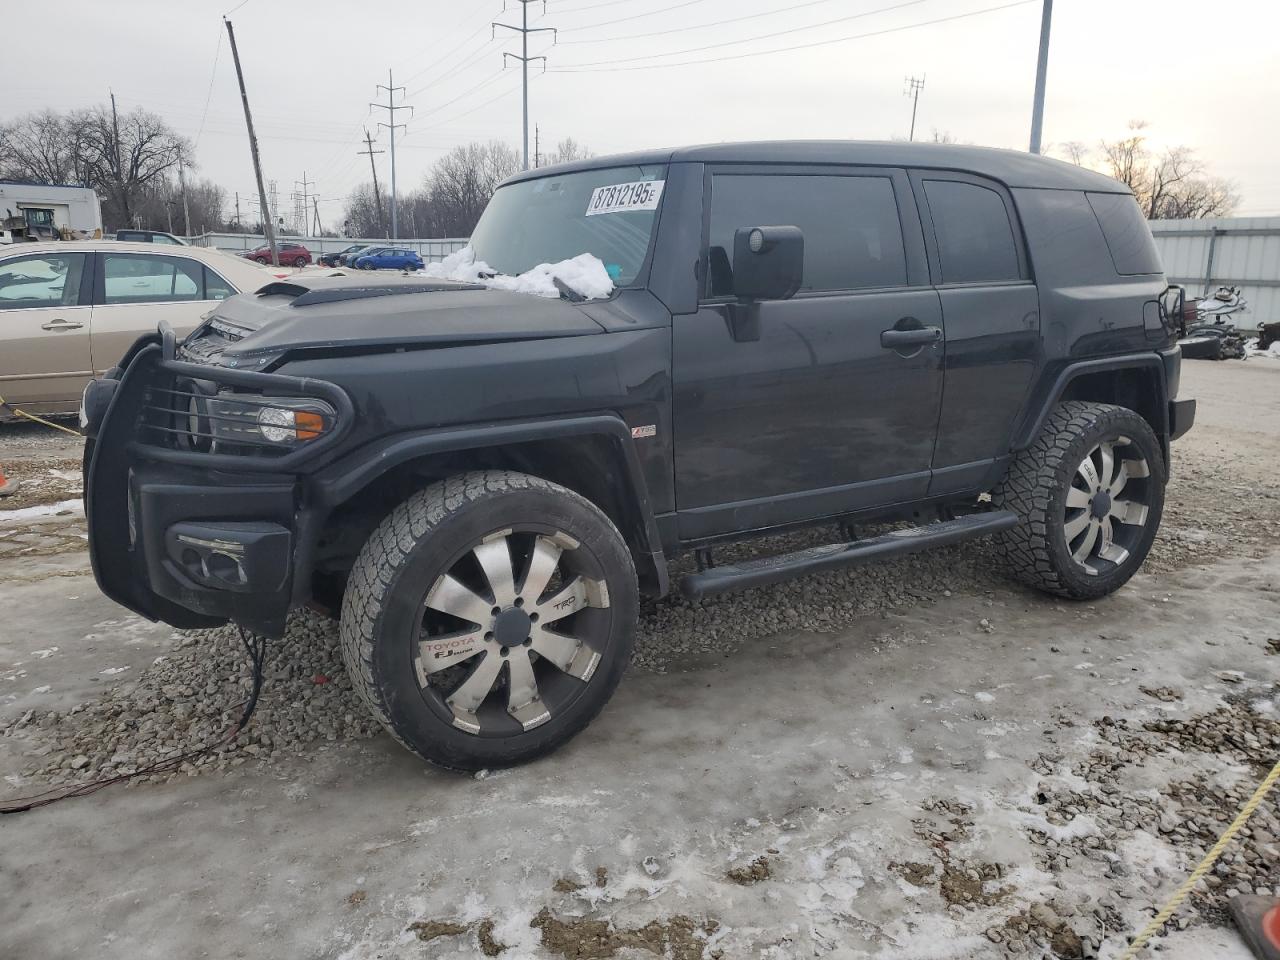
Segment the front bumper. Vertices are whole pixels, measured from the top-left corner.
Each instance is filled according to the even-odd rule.
[[[288,611],[309,598],[311,557],[317,537],[317,512],[308,506],[303,481],[310,463],[333,447],[352,418],[349,399],[336,386],[311,380],[203,366],[175,360],[173,334],[166,331],[139,342],[122,366],[86,391],[82,414],[89,439],[85,454],[85,501],[91,562],[98,585],[107,596],[141,615],[182,628],[208,627],[231,621],[267,635],[282,634]],[[180,426],[190,418],[173,410],[167,426],[155,424],[157,402],[154,398],[192,381],[328,401],[339,411],[338,428],[304,447],[273,458],[198,451],[183,445]]]

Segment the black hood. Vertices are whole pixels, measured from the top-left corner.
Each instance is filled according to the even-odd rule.
[[[339,276],[306,278],[270,284],[253,294],[243,294],[225,300],[187,340],[186,353],[194,359],[240,367],[261,367],[288,354],[303,351],[363,350],[590,335],[604,332],[604,328],[569,301],[489,289],[478,285],[398,276],[384,279]]]

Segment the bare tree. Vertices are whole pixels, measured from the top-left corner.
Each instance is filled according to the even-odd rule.
[[[426,189],[435,212],[435,222],[446,236],[469,236],[498,184],[518,170],[520,165],[519,155],[515,149],[500,141],[491,141],[487,144],[473,143],[455,148],[438,161],[427,178]]]
[[[105,196],[104,219],[119,225],[128,225],[133,218],[135,200],[143,189],[176,168],[179,158],[185,154],[189,160],[192,149],[188,140],[174,132],[160,117],[140,108],[118,117],[108,107],[97,107],[85,114],[84,146],[92,179]]]
[[[1136,120],[1130,123],[1128,136],[1114,140],[1103,140],[1099,142],[1100,169],[1130,187],[1148,219],[1203,218],[1229,216],[1238,204],[1239,197],[1230,181],[1210,174],[1191,148],[1184,146],[1169,147],[1157,155],[1148,147],[1145,121]],[[1090,166],[1091,151],[1081,142],[1063,144],[1062,150],[1068,159],[1079,165]]]
[[[89,169],[84,156],[84,113],[80,112],[63,115],[50,109],[24,116],[0,126],[0,177],[17,180],[28,180],[57,184],[85,184],[89,178]]]
[[[566,137],[557,144],[555,150],[549,157],[549,162],[553,164],[589,159],[595,155],[584,145],[579,143],[571,137]]]
[[[348,236],[370,238],[382,235],[380,209],[372,184],[363,184],[351,191],[344,208],[344,219]],[[384,206],[390,198],[383,196]],[[407,196],[402,203],[412,202]]]

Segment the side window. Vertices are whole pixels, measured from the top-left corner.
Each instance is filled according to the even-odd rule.
[[[801,291],[825,291],[903,285],[907,278],[905,249],[892,180],[884,176],[768,175],[716,174],[712,183],[707,292],[709,296],[732,296],[732,261],[735,230],[764,225],[792,225],[804,232],[804,267]]]
[[[152,241],[158,244],[179,245],[175,239],[165,236],[153,236]]]
[[[204,269],[205,291],[204,299],[215,300],[221,300],[236,295],[237,291],[226,281],[206,265]]]
[[[106,253],[102,255],[104,304],[151,303],[204,300],[202,264],[180,257]]]
[[[1163,273],[1163,267],[1148,225],[1135,199],[1129,194],[1086,193],[1087,197],[1101,228],[1117,273],[1121,275],[1146,275]]]
[[[927,179],[923,181],[937,242],[943,283],[965,283],[1016,280],[1023,278],[1018,256],[1016,240],[1003,197],[996,191],[967,182]]]
[[[0,261],[0,310],[25,309],[62,306],[76,306],[80,304],[80,291],[86,255],[81,253],[21,256]]]

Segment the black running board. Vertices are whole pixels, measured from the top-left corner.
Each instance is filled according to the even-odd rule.
[[[891,532],[869,539],[819,546],[788,554],[766,557],[737,564],[716,567],[685,575],[680,582],[681,593],[690,600],[697,600],[731,591],[763,586],[806,574],[860,564],[921,551],[983,536],[1012,528],[1018,521],[1018,515],[1009,509],[968,515],[959,518]]]

